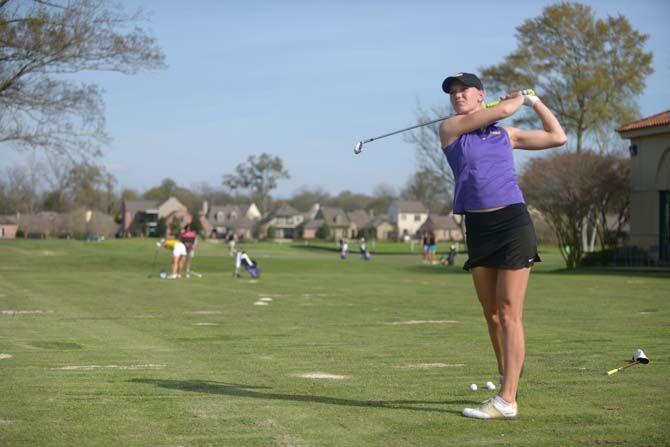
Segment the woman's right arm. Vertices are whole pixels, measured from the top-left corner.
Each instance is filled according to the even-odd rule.
[[[478,111],[474,113],[462,115],[455,115],[442,122],[439,130],[442,149],[454,141],[461,135],[468,132],[485,127],[492,123],[499,121],[512,115],[523,105],[524,99],[522,93],[516,92],[503,98],[498,105]]]

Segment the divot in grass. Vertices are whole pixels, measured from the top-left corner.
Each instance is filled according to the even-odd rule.
[[[0,354],[0,360],[3,360],[12,358],[13,356],[9,354],[1,353]]]
[[[407,320],[409,321],[390,322],[384,323],[390,325],[405,325],[426,324],[455,324],[460,323],[460,321],[454,320]]]
[[[351,379],[351,376],[345,375],[339,375],[327,373],[317,372],[310,373],[306,373],[293,375],[296,377],[312,379],[340,380],[347,380]]]
[[[10,316],[16,315],[35,314],[52,313],[52,311],[36,310],[1,310],[0,314]]]
[[[200,322],[199,323],[195,323],[196,326],[218,326],[218,323]]]
[[[1,419],[0,420],[0,425],[9,425],[14,423],[15,422],[11,420]]]
[[[140,364],[138,365],[86,365],[78,366],[72,365],[55,368],[53,369],[62,370],[85,370],[106,369],[129,370],[152,369],[161,369],[165,367],[165,365],[159,364]]]
[[[396,365],[392,366],[392,368],[397,369],[423,369],[442,368],[446,368],[463,367],[466,365],[460,363],[456,364],[434,363],[418,363],[420,364]]]

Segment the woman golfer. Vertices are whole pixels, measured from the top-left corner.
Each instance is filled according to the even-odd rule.
[[[514,419],[517,415],[516,393],[525,355],[525,346],[522,316],[525,295],[531,266],[540,260],[537,252],[535,231],[518,184],[512,151],[516,148],[534,150],[560,146],[566,143],[566,136],[559,123],[550,110],[535,96],[528,96],[518,92],[502,97],[499,105],[489,108],[484,107],[484,89],[479,77],[469,73],[460,73],[443,80],[443,90],[450,95],[450,100],[456,114],[443,122],[440,127],[441,146],[453,171],[455,180],[454,213],[465,215],[468,255],[464,268],[472,272],[476,292],[483,309],[501,377],[501,386],[497,396],[487,400],[476,408],[465,408],[463,416],[481,419]],[[506,126],[498,126],[496,122],[514,114],[523,105],[531,107],[542,123],[543,130],[523,130]]]

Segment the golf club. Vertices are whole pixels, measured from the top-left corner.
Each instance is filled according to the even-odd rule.
[[[608,371],[606,375],[610,376],[620,371],[638,364],[648,364],[650,361],[646,355],[641,349],[637,349],[634,353],[633,357],[631,362],[618,368]]]
[[[429,122],[423,123],[399,130],[385,134],[372,138],[366,140],[360,141],[355,145],[354,153],[357,155],[361,153],[363,145],[376,140],[411,130],[416,128],[425,126],[439,122],[449,118],[449,115]],[[530,89],[524,89],[519,92],[523,95],[535,95],[534,90]],[[488,103],[485,103],[485,107],[488,108],[498,105],[500,102],[500,100],[496,100]]]
[[[202,278],[202,274],[199,273],[192,270],[188,273],[195,276],[199,278]]]
[[[160,242],[157,242],[156,244],[156,248],[155,252],[151,266],[151,273],[149,273],[148,277],[152,277],[154,268],[155,268],[157,258],[160,247],[161,247]]]

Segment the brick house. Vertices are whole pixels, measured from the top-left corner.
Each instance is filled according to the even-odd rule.
[[[171,197],[164,201],[134,200],[124,200],[122,204],[122,232],[124,236],[157,236],[158,224],[158,220],[165,217],[168,231],[175,221],[179,222],[180,228],[192,221],[192,217],[186,206],[181,203],[176,197]]]
[[[18,225],[15,218],[12,216],[1,215],[0,218],[0,239],[16,239],[16,233],[18,229]]]

